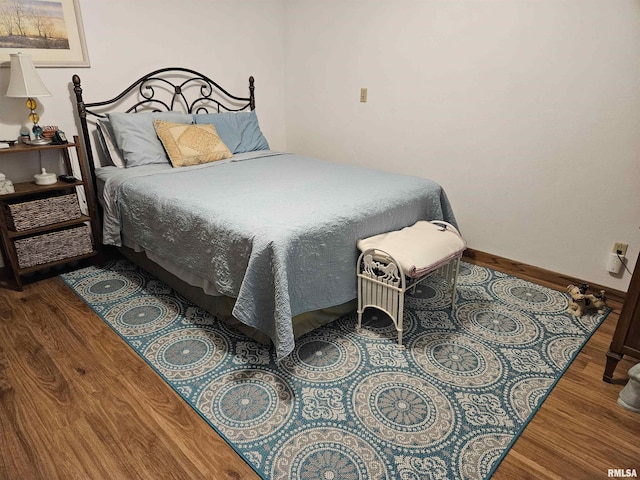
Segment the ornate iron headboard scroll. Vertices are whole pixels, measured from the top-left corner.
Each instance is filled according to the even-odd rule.
[[[241,97],[233,95],[205,75],[190,69],[178,67],[168,67],[150,72],[133,83],[114,98],[108,100],[88,103],[84,102],[80,77],[74,74],[72,78],[76,100],[77,110],[82,130],[82,135],[93,183],[94,191],[96,193],[95,167],[90,135],[87,121],[88,117],[105,117],[108,111],[134,112],[151,111],[178,111],[184,113],[211,113],[225,111],[255,110],[254,78],[249,76],[249,97]],[[127,101],[134,102],[127,106]]]

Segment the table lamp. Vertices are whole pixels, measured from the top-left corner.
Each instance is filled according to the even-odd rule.
[[[28,98],[26,104],[30,111],[29,120],[33,125],[34,138],[27,143],[34,145],[46,145],[52,141],[42,137],[42,129],[38,124],[39,116],[35,111],[37,107],[36,97],[52,96],[42,81],[37,73],[32,61],[31,56],[27,54],[18,53],[16,54],[10,54],[10,80],[6,95],[8,97]]]

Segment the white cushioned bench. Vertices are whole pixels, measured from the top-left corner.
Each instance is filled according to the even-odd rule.
[[[356,245],[361,252],[357,265],[358,291],[358,330],[362,325],[362,314],[367,307],[373,307],[381,310],[391,317],[398,333],[398,345],[402,348],[404,294],[433,273],[441,274],[446,280],[451,290],[451,308],[455,309],[457,280],[459,263],[467,244],[454,226],[444,221],[420,221],[412,226],[359,240]]]

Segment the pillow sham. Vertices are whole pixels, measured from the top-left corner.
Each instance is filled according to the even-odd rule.
[[[114,166],[121,168],[125,168],[125,162],[121,152],[117,146],[114,138],[114,134],[109,121],[108,118],[101,119],[96,120],[97,133],[100,143],[105,156],[111,163]]]
[[[226,112],[214,114],[195,114],[193,117],[196,124],[213,124],[222,140],[234,154],[269,149],[268,142],[260,130],[255,110],[248,112]]]
[[[115,113],[108,114],[117,145],[121,151],[127,168],[137,166],[159,163],[167,163],[168,159],[162,144],[158,138],[152,122],[157,119],[176,123],[187,124],[194,123],[191,115],[169,112]]]
[[[201,164],[220,160],[232,157],[232,153],[217,134],[215,126],[210,124],[199,125],[175,123],[159,120],[154,120],[153,124],[160,140],[166,151],[173,166],[178,167]]]

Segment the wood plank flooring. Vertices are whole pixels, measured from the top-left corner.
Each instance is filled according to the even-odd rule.
[[[26,285],[22,293],[0,285],[0,479],[253,479],[259,477],[220,437],[57,277]],[[636,468],[640,473],[640,415],[623,410],[616,402],[619,392],[627,381],[627,370],[639,360],[625,358],[616,368],[613,385],[602,381],[606,354],[618,317],[620,303],[610,303],[615,310],[593,336],[567,371],[497,470],[493,479],[600,479],[608,477],[608,468]],[[505,266],[494,262],[493,268],[508,270]],[[564,291],[566,284],[554,286]]]

